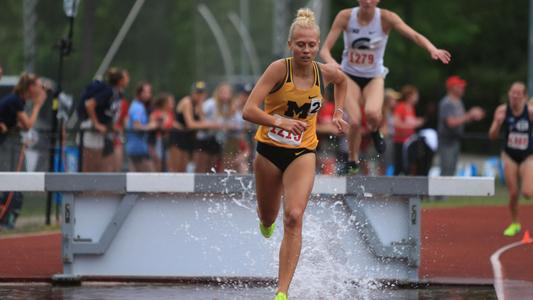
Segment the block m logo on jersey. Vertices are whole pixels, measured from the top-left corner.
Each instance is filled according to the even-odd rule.
[[[288,117],[293,118],[297,114],[298,118],[303,119],[307,118],[309,113],[313,114],[318,112],[321,106],[321,99],[313,99],[311,103],[305,103],[301,106],[298,106],[297,102],[292,101],[288,101],[287,104],[287,109],[284,115]]]

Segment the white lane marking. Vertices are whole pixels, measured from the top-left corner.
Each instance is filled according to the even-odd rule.
[[[518,246],[528,244],[521,241],[518,241],[503,247],[498,250],[491,255],[490,260],[492,265],[494,277],[494,285],[496,292],[498,300],[505,300],[505,296],[504,292],[503,279],[504,281],[502,267],[499,258],[501,254],[508,250]]]

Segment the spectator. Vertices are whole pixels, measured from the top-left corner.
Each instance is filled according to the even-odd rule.
[[[197,173],[205,173],[214,170],[219,173],[223,168],[223,162],[221,161],[224,141],[226,137],[226,133],[222,131],[208,130],[203,130],[198,132],[197,138],[198,146],[196,170]],[[233,97],[233,88],[227,83],[220,83],[215,89],[213,93],[213,97],[208,99],[203,105],[202,108],[206,121],[222,124],[224,121],[229,119],[232,113],[231,101]]]
[[[18,124],[22,130],[28,130],[34,126],[40,111],[46,99],[46,90],[38,76],[30,73],[23,73],[20,78],[12,93],[7,95],[0,100],[0,148],[6,139],[10,129],[15,128]],[[11,171],[11,163],[10,158],[6,155],[0,155],[0,170]],[[30,116],[23,109],[28,101],[33,101],[33,106]]]
[[[157,171],[165,171],[169,169],[168,165],[173,163],[167,157],[169,136],[172,129],[179,129],[183,128],[175,121],[175,116],[174,112],[176,104],[174,96],[168,93],[160,93],[154,102],[153,109],[150,115],[150,123],[156,124],[157,131],[155,133],[155,138],[152,145],[151,156],[154,162],[156,172]]]
[[[152,98],[152,86],[147,82],[140,82],[136,89],[136,96],[131,103],[128,111],[128,115],[126,123],[126,127],[127,131],[126,136],[127,140],[126,147],[126,152],[128,157],[129,171],[138,172],[153,172],[155,169],[152,161],[149,155],[147,137],[148,139],[147,131],[155,128],[156,124],[151,122],[146,107]]]
[[[397,102],[401,97],[400,93],[391,88],[386,88],[384,93],[383,116],[383,120],[381,125],[380,130],[384,136],[386,145],[386,150],[383,158],[380,162],[379,170],[381,175],[386,175],[384,174],[392,175],[392,171],[389,172],[388,170],[393,170],[394,158],[394,144],[393,140],[394,132],[394,116],[393,112]]]
[[[441,172],[441,176],[451,176],[455,175],[457,162],[460,151],[460,140],[464,131],[464,125],[471,122],[480,120],[484,117],[485,113],[483,109],[479,107],[473,107],[466,113],[462,98],[467,82],[458,76],[450,76],[446,81],[447,95],[440,100],[438,116],[439,153]]]
[[[393,114],[394,130],[393,140],[394,144],[394,175],[407,174],[406,165],[403,160],[403,150],[405,141],[412,135],[415,133],[415,129],[423,125],[424,121],[422,118],[416,118],[415,106],[419,98],[419,93],[417,88],[412,85],[405,85],[401,90],[402,97],[395,106]]]
[[[431,101],[426,103],[425,107],[424,107],[422,115],[424,116],[425,121],[423,125],[420,127],[423,129],[432,129],[436,131],[438,126],[438,105],[437,101]]]
[[[2,78],[3,74],[3,69],[1,65],[0,66],[0,80]]]
[[[253,84],[245,84],[237,87],[238,93],[231,105],[232,105],[231,112],[226,123],[229,130],[226,136],[223,149],[223,166],[227,169],[234,170],[238,173],[243,174],[248,173],[250,169],[250,160],[251,148],[246,133],[251,125],[243,119],[242,114],[244,106],[253,87]]]
[[[412,135],[404,142],[402,159],[404,171],[406,175],[419,176],[428,176],[433,161],[433,157],[438,148],[438,135],[435,129],[429,128],[425,128]]]
[[[319,142],[317,152],[317,166],[320,174],[329,175],[335,175],[337,167],[336,166],[336,159],[338,140],[337,136],[340,136],[341,132],[333,121],[333,117],[335,110],[335,104],[331,97],[325,97],[323,104],[317,115],[317,130]]]
[[[197,147],[196,132],[197,129],[218,128],[215,124],[204,120],[204,114],[202,108],[204,101],[207,96],[207,87],[204,81],[198,81],[193,84],[190,95],[185,97],[180,100],[176,108],[176,122],[184,129],[173,131],[170,138],[169,165],[169,171],[174,172],[186,172],[188,164],[192,161],[193,152]]]
[[[23,130],[28,130],[32,128],[36,121],[40,110],[47,96],[46,91],[40,79],[37,75],[30,73],[23,73],[20,78],[12,93],[7,95],[0,100],[0,145],[3,143],[9,130],[16,127],[18,123]],[[24,110],[27,101],[33,101],[33,106],[31,115],[28,115]]]
[[[79,110],[79,114],[82,121],[80,127],[82,130],[83,154],[83,172],[108,172],[113,170],[113,139],[112,135],[122,93],[129,83],[129,73],[125,70],[114,68],[110,68],[106,73],[106,82],[94,81],[86,88],[82,95],[82,102]]]
[[[124,164],[124,131],[127,121],[128,117],[129,103],[125,96],[121,93],[120,101],[119,102],[119,106],[116,117],[116,121],[114,127],[115,133],[113,137],[113,143],[114,147],[113,151],[114,161],[113,171],[118,172],[122,171]]]

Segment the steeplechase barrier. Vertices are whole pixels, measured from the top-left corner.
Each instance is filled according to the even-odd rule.
[[[272,239],[266,240],[258,232],[253,176],[229,174],[131,173],[0,173],[0,191],[62,192],[63,197],[61,215],[62,253],[63,273],[53,277],[58,281],[72,281],[98,279],[111,280],[227,280],[272,280],[277,277],[277,256],[282,233],[282,212],[277,220],[278,228]],[[327,265],[355,281],[362,279],[415,283],[419,281],[420,247],[420,214],[421,198],[431,196],[494,196],[494,177],[349,177],[317,176],[304,219],[304,236],[302,256],[298,268],[310,268],[320,272],[320,266]]]

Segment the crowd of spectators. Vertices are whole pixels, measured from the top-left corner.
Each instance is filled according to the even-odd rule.
[[[222,82],[215,86],[210,96],[206,81],[197,81],[192,84],[189,94],[177,101],[173,94],[163,91],[154,93],[151,82],[142,81],[136,84],[134,98],[130,101],[125,100],[125,90],[130,82],[127,70],[112,68],[107,72],[104,81],[93,81],[87,86],[82,94],[78,110],[78,115],[81,121],[78,143],[81,149],[82,171],[91,172],[134,171],[139,172],[192,172],[203,173],[230,170],[240,173],[246,173],[250,170],[252,142],[251,137],[253,128],[242,120],[242,108],[253,86],[249,84],[232,85],[226,82]]]
[[[75,140],[79,149],[82,172],[194,172],[198,173],[225,172],[250,173],[255,147],[253,137],[255,128],[242,119],[242,109],[253,87],[250,83],[233,85],[227,82],[221,82],[211,88],[203,81],[193,82],[188,95],[178,98],[165,91],[154,91],[151,82],[141,81],[134,86],[131,101],[126,96],[130,81],[128,71],[111,67],[102,81],[96,80],[88,84],[81,93],[76,111],[80,121]],[[462,98],[467,82],[458,76],[451,76],[445,83],[447,93],[440,102],[427,105],[429,114],[425,114],[423,118],[416,115],[416,107],[419,97],[418,89],[413,85],[404,85],[399,92],[386,88],[383,109],[383,119],[380,130],[385,136],[388,147],[384,155],[378,156],[373,152],[372,141],[367,130],[361,141],[362,161],[361,174],[386,175],[428,175],[429,169],[433,164],[433,155],[438,152],[442,175],[455,175],[461,140],[465,123],[477,121],[483,118],[486,112],[475,106],[466,112]],[[42,84],[37,76],[32,74],[23,74],[14,92],[0,101],[0,138],[4,137],[6,132],[18,125],[24,130],[32,127],[45,99],[42,94]],[[318,150],[317,171],[323,174],[343,174],[343,165],[349,155],[346,137],[341,135],[332,123],[333,103],[329,92],[319,113],[317,129],[320,141]],[[34,102],[30,116],[23,111],[26,100]]]

